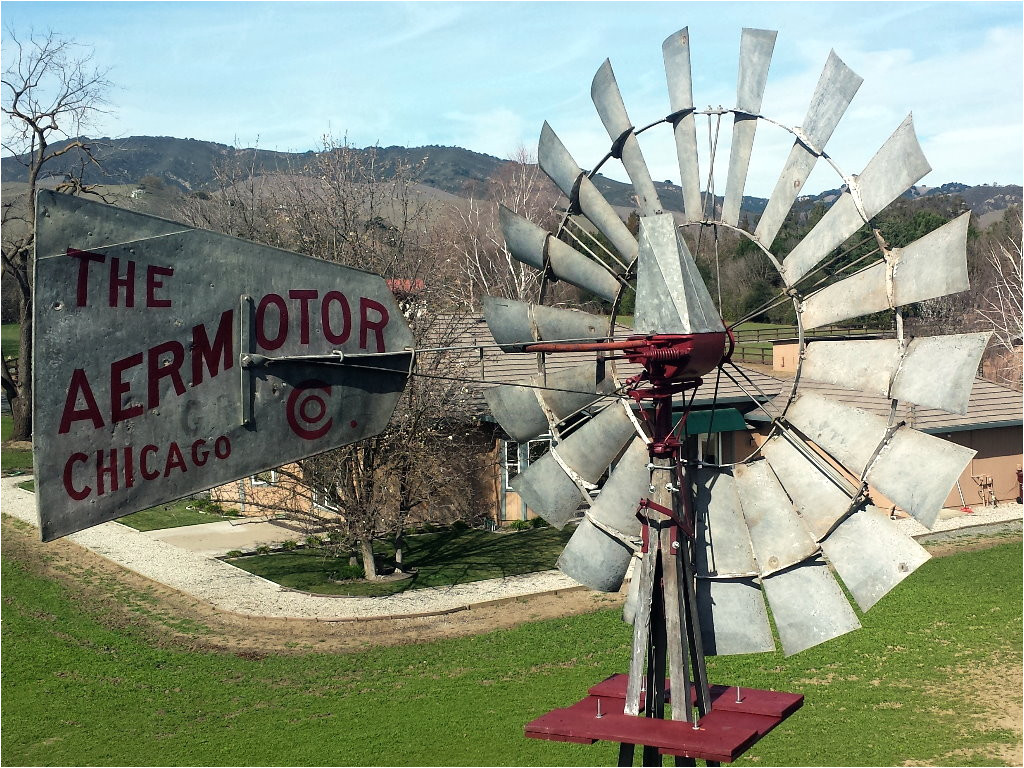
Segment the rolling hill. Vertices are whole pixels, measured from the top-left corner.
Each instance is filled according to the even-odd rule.
[[[145,177],[155,177],[183,191],[203,191],[215,183],[215,164],[242,157],[258,171],[278,171],[299,166],[310,153],[286,153],[255,148],[241,149],[209,141],[168,137],[135,136],[115,139],[105,138],[90,140],[103,170],[88,165],[85,182],[108,184],[136,184]],[[386,170],[399,164],[422,165],[418,180],[422,184],[459,197],[487,197],[489,179],[505,161],[493,156],[457,147],[440,146],[406,147],[375,147],[379,166]],[[1022,202],[1022,188],[1018,185],[987,185],[973,186],[951,183],[936,187],[915,186],[904,196],[910,200],[959,196],[979,217]],[[598,175],[593,180],[612,205],[628,210],[632,208],[629,185]],[[0,159],[0,178],[4,182],[25,181],[25,168],[17,157],[8,156]],[[77,152],[70,152],[47,165],[47,172],[59,177],[79,167],[81,158]],[[681,211],[681,193],[678,186],[663,182],[655,182],[662,200],[669,210]],[[842,190],[835,189],[799,198],[794,210],[808,210],[818,203],[830,203]],[[743,196],[742,212],[758,216],[767,202],[764,198]]]

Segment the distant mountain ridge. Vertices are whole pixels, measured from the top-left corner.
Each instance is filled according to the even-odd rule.
[[[154,176],[187,192],[209,189],[215,182],[214,168],[216,163],[241,155],[260,173],[287,169],[313,153],[290,153],[259,149],[241,149],[210,141],[169,137],[135,136],[124,138],[91,140],[97,147],[96,155],[105,170],[103,175],[93,166],[87,167],[85,180],[90,183],[133,184],[148,176]],[[458,147],[439,146],[405,147],[376,147],[378,161],[384,169],[400,164],[421,165],[420,183],[460,197],[487,195],[487,181],[506,160]],[[903,196],[914,199],[955,195],[961,197],[977,216],[1022,203],[1022,188],[1018,185],[987,185],[971,186],[953,182],[937,187],[915,186]],[[598,175],[593,180],[612,205],[632,209],[630,185]],[[0,158],[0,180],[7,182],[26,181],[25,166],[15,157]],[[670,210],[681,211],[681,190],[676,184],[654,182],[663,203]],[[71,152],[47,165],[48,172],[59,176],[79,167],[81,157]],[[840,188],[798,198],[795,209],[809,209],[818,203],[828,203],[842,192]],[[760,215],[768,201],[764,198],[744,196],[741,211],[748,214]]]

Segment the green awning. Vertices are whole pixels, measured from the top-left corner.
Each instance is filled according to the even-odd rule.
[[[718,408],[713,411],[707,410],[691,411],[687,417],[685,428],[685,434],[690,435],[737,431],[745,431],[749,428],[741,413],[736,408]],[[673,426],[677,425],[683,414],[680,413],[673,416]]]

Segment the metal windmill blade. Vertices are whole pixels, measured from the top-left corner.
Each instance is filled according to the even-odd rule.
[[[502,225],[511,254],[524,263],[612,303],[612,318],[493,299],[484,305],[488,324],[504,351],[536,354],[542,375],[563,352],[593,352],[607,369],[604,389],[588,364],[567,387],[576,399],[559,409],[547,402],[559,393],[504,386],[488,395],[498,421],[515,440],[549,431],[555,437],[552,451],[516,477],[513,485],[529,507],[559,527],[581,519],[557,566],[581,583],[604,592],[618,590],[632,561],[635,566],[623,615],[635,628],[623,713],[661,717],[650,696],[664,695],[664,664],[678,684],[693,682],[697,716],[686,706],[672,707],[672,718],[694,722],[712,709],[704,655],[782,651],[789,656],[860,627],[856,606],[864,612],[927,560],[927,553],[872,503],[883,496],[929,527],[975,452],[911,428],[897,419],[902,402],[963,413],[988,333],[914,338],[904,335],[903,306],[967,289],[965,214],[902,248],[889,246],[873,219],[930,170],[908,116],[858,176],[844,172],[824,150],[863,81],[833,52],[828,56],[801,126],[788,127],[765,116],[762,104],[776,32],[742,30],[736,104],[730,109],[694,109],[690,32],[685,28],[663,41],[669,114],[638,131],[629,117],[609,60],[599,67],[590,92],[611,144],[607,154],[587,173],[545,123],[540,136],[539,164],[569,201],[563,223],[551,233],[503,210]],[[772,419],[753,454],[726,466],[694,459],[682,431],[698,390],[716,404],[718,378],[739,369],[731,362],[732,327],[702,276],[717,226],[740,232],[775,272],[782,292],[772,301],[792,304],[801,354],[792,392],[771,402],[750,396]],[[847,186],[832,205],[786,255],[769,251],[819,158],[826,158]],[[749,232],[741,227],[747,177],[758,123],[791,134],[792,144],[767,204]],[[723,113],[733,114],[732,142],[720,215],[704,201],[713,195],[714,168],[698,169],[697,125],[707,119],[709,138]],[[670,126],[680,171],[682,202],[659,199],[640,144],[656,126]],[[632,186],[640,224],[636,238],[590,180],[606,161],[619,161]],[[809,330],[880,310],[894,314],[895,339],[815,340]],[[620,271],[573,247],[566,224],[603,235],[626,264]],[[884,399],[888,419],[811,390],[816,382]],[[838,252],[856,233],[878,246],[855,261]],[[617,326],[614,313],[629,292],[636,292],[632,331]],[[557,379],[540,375],[529,386],[549,386]],[[871,256],[878,259],[850,275],[848,270]]]

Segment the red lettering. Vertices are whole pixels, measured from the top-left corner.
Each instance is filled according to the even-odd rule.
[[[194,442],[191,447],[191,456],[193,464],[198,467],[202,467],[207,462],[209,455],[209,451],[205,450],[201,452],[199,450],[200,447],[205,446],[205,440],[199,439]]]
[[[132,447],[127,445],[123,450],[124,466],[124,481],[126,489],[134,486],[134,465]]]
[[[192,374],[192,387],[202,383],[204,363],[211,379],[221,371],[230,369],[233,364],[232,344],[233,310],[229,309],[222,313],[214,340],[211,344],[204,324],[193,327],[191,364]]]
[[[280,348],[285,342],[288,332],[288,313],[285,301],[279,294],[267,294],[261,300],[257,308],[255,323],[256,340],[263,349],[271,351]],[[274,305],[278,312],[278,322],[277,335],[270,339],[266,333],[266,312],[269,305]]]
[[[104,465],[103,460],[104,451],[100,450],[96,452],[96,469],[97,495],[103,495],[106,491],[103,477],[108,476],[110,480],[110,491],[115,491],[119,488],[117,471],[118,467],[117,454],[116,450],[112,449],[109,452],[109,463]]]
[[[118,307],[118,301],[119,287],[124,289],[126,307],[134,307],[135,269],[136,263],[132,260],[127,261],[126,275],[122,278],[119,274],[120,259],[116,257],[111,257],[108,293],[109,307]]]
[[[83,501],[91,495],[99,496],[135,487],[135,467],[139,467],[141,480],[150,481],[171,477],[176,470],[184,474],[191,468],[201,468],[208,464],[212,454],[217,460],[225,460],[231,456],[231,442],[228,436],[222,435],[215,439],[211,448],[208,439],[201,438],[192,442],[187,453],[177,442],[170,442],[166,448],[152,444],[144,445],[136,457],[134,447],[130,445],[122,447],[96,450],[94,457],[78,452],[71,454],[65,462],[62,473],[63,486],[68,497],[76,501]],[[96,484],[76,486],[76,472],[79,480],[84,472],[95,473]],[[162,458],[158,458],[164,449],[167,454]]]
[[[185,386],[181,377],[180,369],[184,361],[184,348],[182,344],[176,341],[169,341],[152,347],[148,352],[148,408],[152,409],[158,406],[160,398],[160,381],[164,378],[170,378],[175,392],[179,396],[185,392]],[[160,359],[165,353],[169,353],[172,357],[162,365]]]
[[[345,295],[341,292],[332,290],[326,293],[321,304],[321,325],[325,338],[333,344],[343,344],[348,340],[351,330],[351,312],[349,303]],[[330,308],[331,301],[340,304],[343,324],[341,333],[335,333],[331,325]]]
[[[167,459],[164,472],[164,478],[170,476],[172,469],[176,468],[180,469],[183,473],[187,471],[185,461],[179,446],[176,442],[172,442],[169,447]]]
[[[150,471],[147,461],[148,454],[156,453],[158,449],[156,445],[148,444],[140,450],[140,472],[142,477],[146,480],[150,481],[158,478],[160,473],[156,470]]]
[[[230,439],[226,436],[222,435],[215,440],[214,451],[216,458],[223,460],[229,457],[231,453],[231,446]]]
[[[383,335],[383,330],[389,322],[389,315],[387,309],[380,303],[368,298],[360,297],[360,349],[367,349],[367,341],[368,331],[373,330],[376,341],[376,352],[385,352],[385,345]],[[377,313],[377,319],[371,320],[368,314],[371,310]]]
[[[162,308],[169,307],[173,304],[170,299],[160,299],[156,297],[156,290],[163,287],[164,282],[158,279],[158,276],[167,277],[173,276],[174,272],[173,268],[152,265],[147,266],[146,293],[146,308]]]
[[[69,431],[72,423],[79,420],[90,420],[95,428],[103,427],[104,423],[84,369],[75,369],[72,375],[66,400],[60,422],[58,434],[64,434]],[[81,409],[76,408],[79,396],[85,399],[85,407]]]
[[[79,259],[79,265],[77,278],[76,305],[82,307],[87,306],[89,263],[91,262],[102,263],[107,258],[103,255],[71,248],[67,248],[67,256]]]
[[[126,370],[142,364],[143,360],[143,353],[138,353],[117,361],[111,364],[110,385],[111,421],[115,423],[142,415],[144,410],[140,402],[124,408],[124,396],[130,394],[130,382],[123,381],[123,375]]]
[[[86,485],[80,490],[75,488],[73,484],[74,463],[83,463],[87,461],[89,457],[85,454],[76,452],[71,455],[65,464],[63,472],[63,482],[64,488],[68,496],[77,501],[81,501],[88,497],[92,490],[90,486]]]
[[[303,290],[289,290],[289,298],[300,300],[300,344],[308,345],[310,336],[309,331],[309,302],[318,298],[318,291],[305,289]]]

